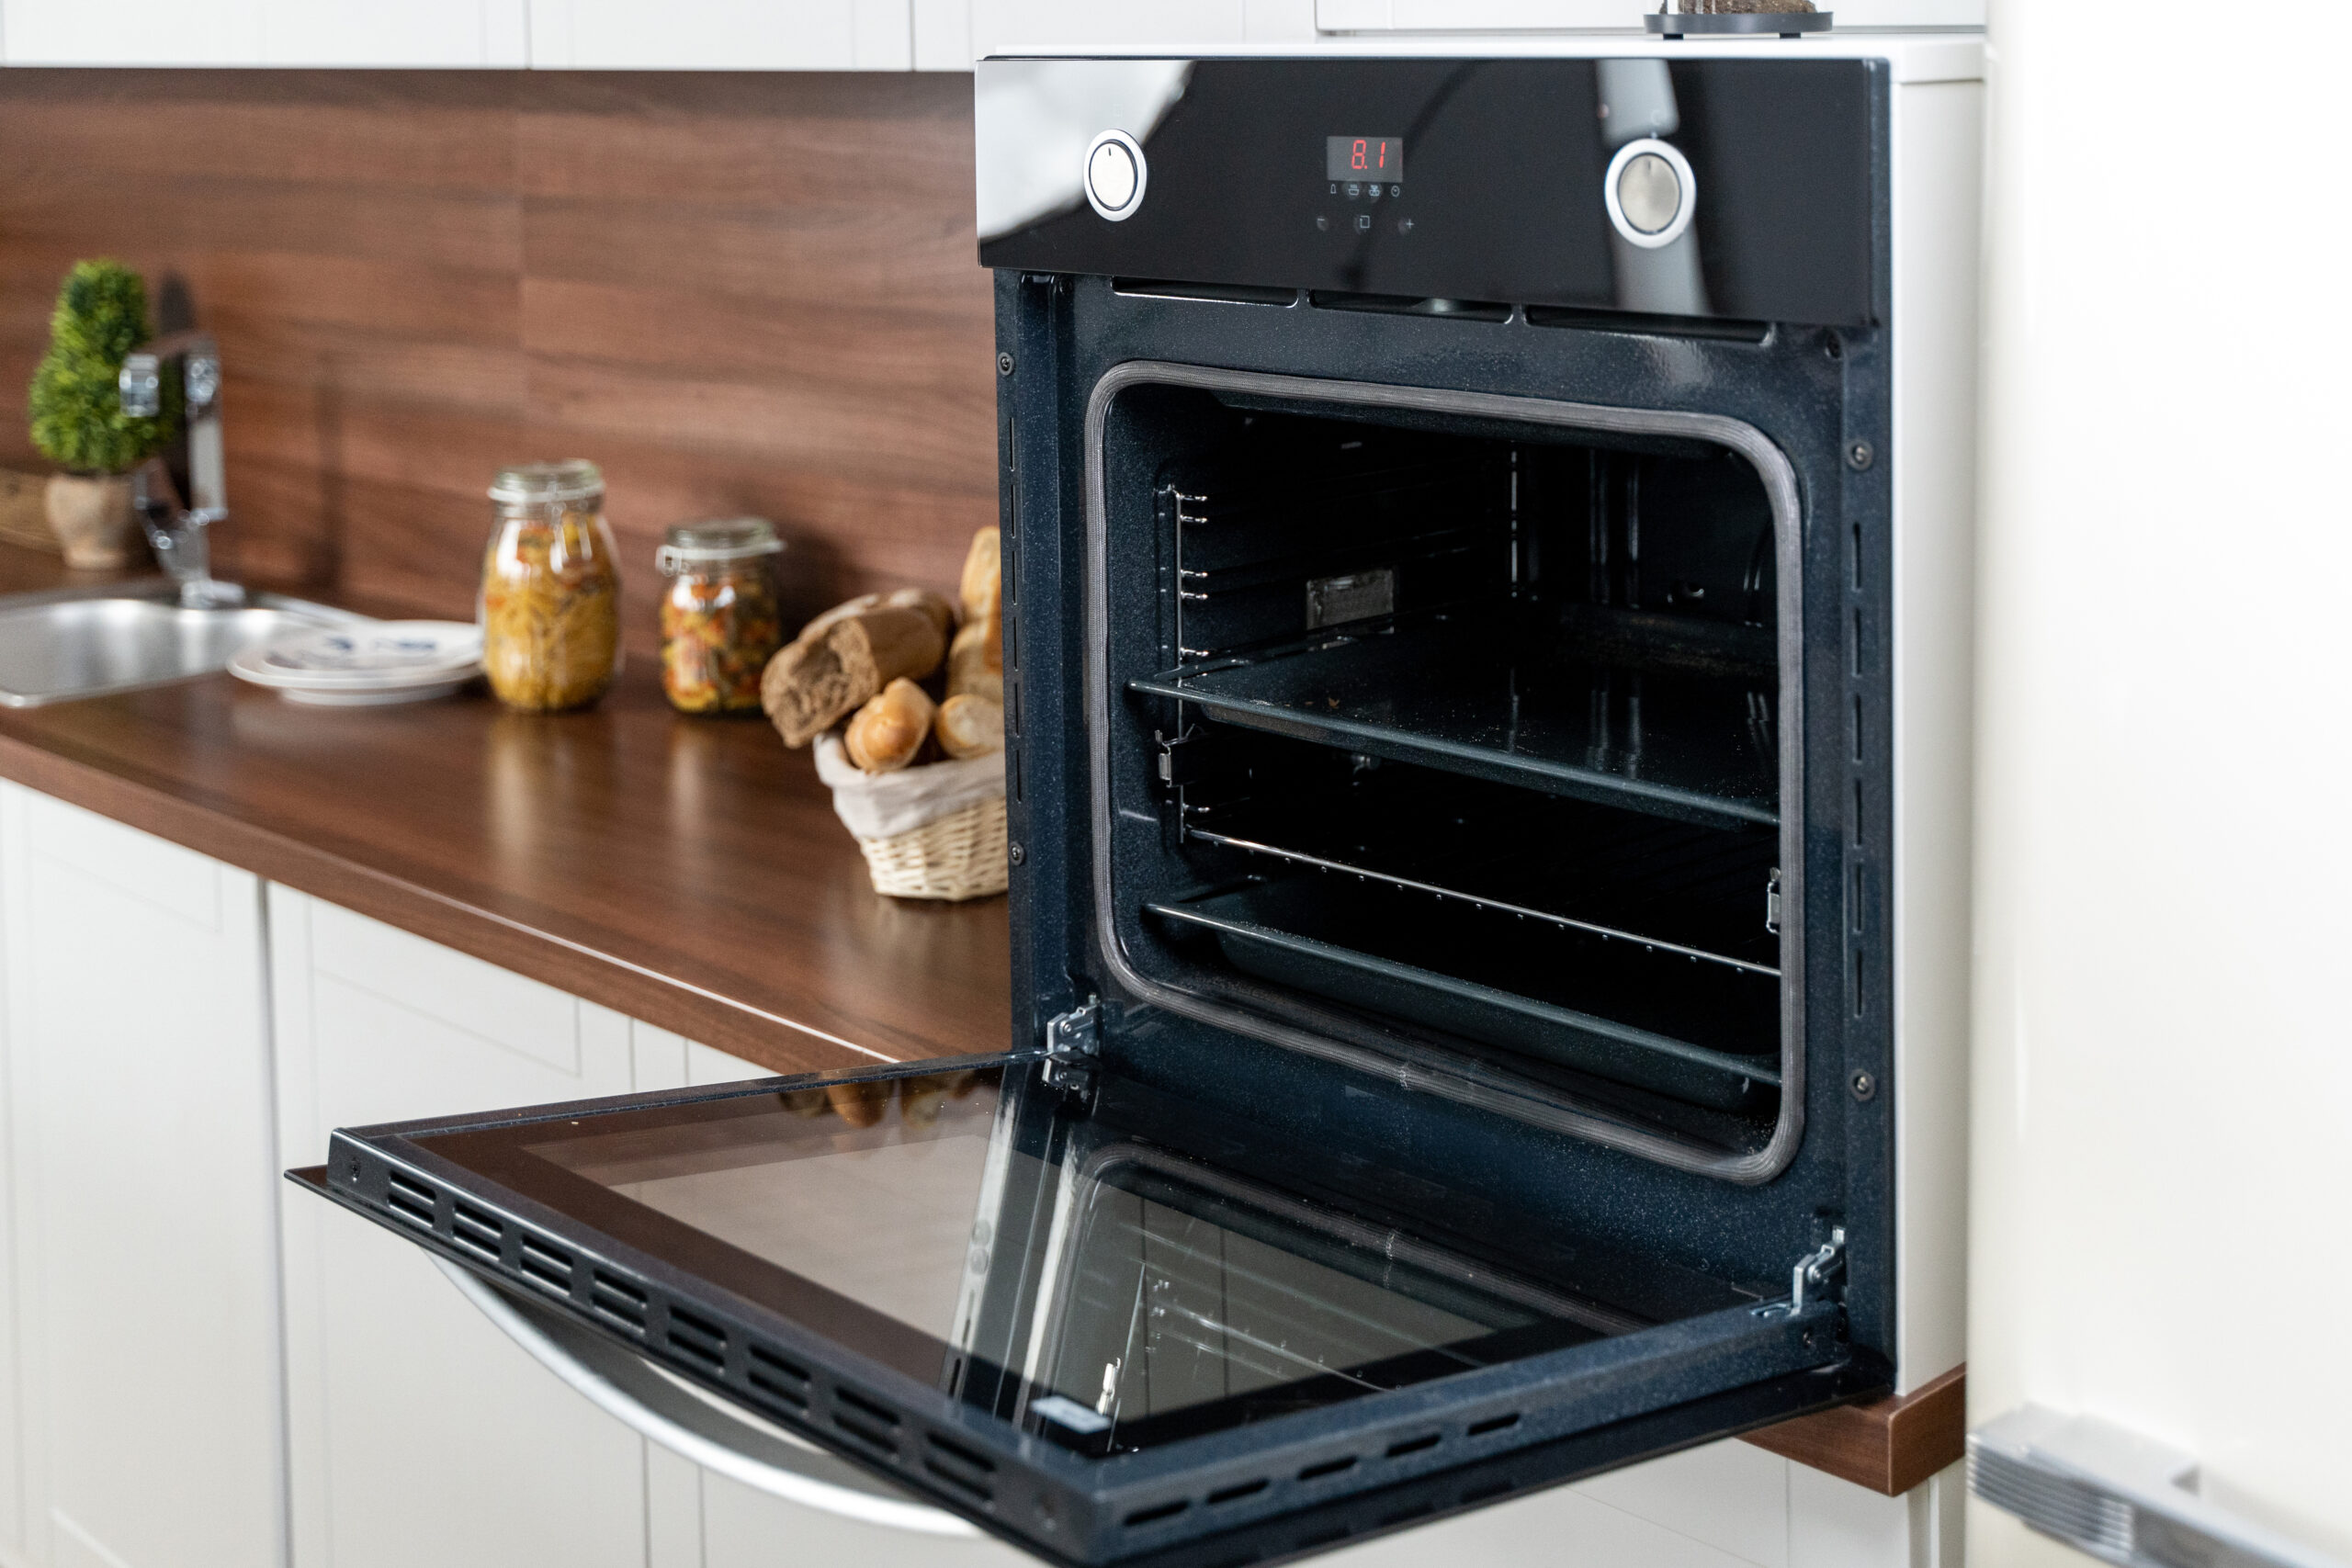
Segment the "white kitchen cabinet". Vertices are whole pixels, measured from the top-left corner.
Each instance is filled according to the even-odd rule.
[[[2342,265],[2343,198],[2314,198],[2298,160],[2247,159],[2178,112],[2182,83],[2258,82],[2264,142],[2289,149],[2342,133],[2343,63],[2331,51],[2283,48],[2254,30],[2101,28],[2069,6],[1996,0],[2000,54],[1988,144],[1984,502],[1978,570],[1978,744],[1969,1335],[1972,1429],[2034,1406],[2056,1418],[2088,1418],[2186,1457],[2203,1501],[2329,1560],[2352,1562],[2352,1366],[2337,1306],[2352,1291],[2344,1108],[2352,1096],[2345,993],[2352,940],[2352,818],[2345,812],[2352,626],[2340,600],[2352,556],[2341,475],[2352,324],[2330,311],[2286,330],[2159,343],[2149,323],[2212,280],[2245,276],[2250,230],[2193,220],[2198,193],[2227,188],[2233,211],[2281,215],[2258,243],[2267,276],[2333,276]],[[1984,1504],[1972,1517],[1971,1558],[1987,1568],[2088,1561]],[[2092,200],[2059,188],[2050,149],[2064,145],[2068,168],[2099,171]],[[2243,1264],[2243,1285],[2203,1282],[2188,1263],[2217,1255]]]
[[[1103,5],[1092,0],[971,0],[972,45],[976,56],[1036,48],[1184,49],[1199,45],[1312,40],[1316,35],[1315,0],[1177,0],[1148,6]]]
[[[285,1204],[287,1370],[294,1559],[297,1568],[512,1568],[518,1563],[561,1562],[575,1568],[641,1568],[646,1557],[646,1445],[536,1365],[452,1288],[418,1247],[304,1193]],[[621,1015],[284,887],[268,895],[284,1164],[322,1162],[334,1127],[629,1091],[635,1086],[629,1021]]]
[[[594,69],[855,70],[968,69],[970,33],[967,0],[673,0],[657,6],[636,0],[530,0],[530,63],[541,68]]]
[[[17,1394],[9,1548],[28,1562],[62,1568],[246,1568],[278,1556],[282,1515],[276,1229],[279,1180],[269,1105],[269,1044],[263,983],[263,890],[254,876],[17,784],[0,784],[0,916],[6,933],[6,1085]]]
[[[393,6],[376,0],[6,0],[0,7],[0,59],[24,65],[513,67],[527,63],[527,0],[403,0]]]
[[[970,0],[673,0],[658,6],[637,0],[6,0],[0,7],[0,60],[11,64],[62,66],[210,66],[795,70],[969,70],[973,57]]]

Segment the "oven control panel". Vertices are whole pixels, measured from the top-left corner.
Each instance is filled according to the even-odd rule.
[[[990,60],[979,64],[977,100],[980,260],[988,266],[1153,280],[1852,325],[1877,319],[1873,148],[1883,143],[1886,67],[1869,59]]]

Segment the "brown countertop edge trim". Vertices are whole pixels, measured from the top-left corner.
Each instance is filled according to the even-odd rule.
[[[187,797],[185,785],[164,788],[71,755],[70,749],[0,733],[0,776],[296,889],[562,989],[643,1021],[785,1073],[812,1071],[893,1058],[793,1020],[770,1015],[561,937],[424,887]]]
[[[1944,1373],[1910,1393],[1815,1413],[1747,1434],[1746,1440],[1777,1454],[1888,1495],[1900,1495],[1963,1458],[1965,1449],[1965,1365]]]

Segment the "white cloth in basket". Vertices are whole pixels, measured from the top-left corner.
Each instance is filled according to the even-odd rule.
[[[1005,791],[1003,751],[961,761],[945,761],[877,775],[868,775],[849,761],[838,735],[826,734],[814,743],[819,778],[831,788],[836,813],[854,835],[863,839],[886,838],[915,830],[942,817]]]

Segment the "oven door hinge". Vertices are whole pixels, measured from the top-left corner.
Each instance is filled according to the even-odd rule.
[[[1766,893],[1766,911],[1765,927],[1769,934],[1778,934],[1781,929],[1781,872],[1776,866],[1770,874]]]
[[[1802,1313],[1814,1294],[1826,1286],[1831,1276],[1843,1269],[1846,1234],[1842,1226],[1832,1230],[1829,1240],[1796,1262],[1792,1269],[1790,1299],[1754,1309],[1758,1316],[1795,1315]]]
[[[1077,1006],[1047,1020],[1045,1025],[1046,1081],[1051,1085],[1082,1089],[1091,1072],[1100,1050],[1101,1003],[1091,996]]]

